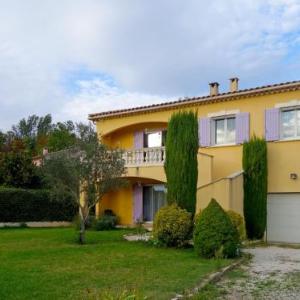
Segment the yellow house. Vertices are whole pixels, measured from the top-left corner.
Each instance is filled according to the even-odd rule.
[[[127,177],[130,182],[128,187],[107,195],[97,208],[98,215],[106,209],[112,209],[120,218],[120,224],[131,225],[138,221],[151,222],[155,213],[165,202],[165,188],[166,178],[163,166],[165,156],[164,141],[168,121],[173,113],[182,110],[193,110],[198,112],[199,124],[198,176],[197,211],[204,208],[213,196],[226,210],[231,209],[243,215],[242,144],[253,135],[265,137],[268,143],[268,202],[267,237],[269,241],[300,243],[300,153],[300,81],[282,83],[242,90],[238,90],[238,78],[230,79],[229,92],[219,94],[218,83],[210,83],[210,95],[202,97],[197,97],[166,103],[99,113],[89,115],[89,119],[95,122],[100,140],[110,146],[125,149],[124,157],[127,168]]]

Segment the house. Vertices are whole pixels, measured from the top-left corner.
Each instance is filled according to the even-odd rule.
[[[198,182],[197,201],[197,211],[203,209],[213,196],[226,210],[231,209],[242,215],[243,211],[242,144],[253,135],[265,137],[268,143],[268,194],[267,237],[268,241],[300,243],[300,159],[300,81],[289,82],[241,90],[238,87],[238,78],[231,78],[229,92],[219,94],[219,83],[210,83],[210,95],[147,106],[90,114],[89,119],[95,122],[101,141],[110,146],[125,149],[124,157],[128,171],[126,175],[131,184],[127,188],[108,194],[97,208],[98,215],[105,209],[112,209],[120,218],[121,224],[130,225],[137,221],[152,222],[156,211],[165,203],[165,186],[166,178],[163,166],[165,155],[164,145],[167,123],[173,113],[180,110],[197,111],[199,120]]]

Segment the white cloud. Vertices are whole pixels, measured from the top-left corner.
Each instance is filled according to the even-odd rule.
[[[281,81],[299,79],[300,69],[294,67],[299,65],[300,59],[299,37],[300,19],[300,0],[220,0],[204,1],[192,0],[188,1],[174,0],[77,0],[45,1],[33,0],[0,0],[0,128],[6,128],[22,117],[33,113],[42,114],[50,112],[58,117],[63,117],[67,109],[74,112],[70,116],[85,118],[87,113],[108,110],[125,105],[139,105],[154,101],[161,101],[175,95],[198,95],[207,90],[207,82],[212,81],[220,81],[223,87],[228,78],[234,75],[240,77],[242,87]],[[110,74],[118,84],[118,90],[108,94],[103,99],[103,91],[100,92],[94,78],[79,89],[79,94],[70,94],[68,88],[62,84],[64,76],[79,65],[87,70]]]
[[[75,97],[63,106],[61,111],[57,117],[62,120],[71,119],[85,121],[88,114],[92,112],[108,111],[114,109],[129,108],[135,106],[141,106],[149,104],[160,103],[163,101],[168,101],[175,100],[175,98],[168,97],[161,95],[153,95],[136,92],[130,92],[123,90],[116,86],[112,86],[109,81],[100,79],[93,79],[88,81],[84,80],[76,82],[79,90]]]

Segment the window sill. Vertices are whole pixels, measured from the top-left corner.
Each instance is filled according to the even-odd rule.
[[[273,142],[278,142],[276,143],[281,142],[287,142],[300,141],[300,137],[296,137],[298,138],[290,138],[282,139],[282,138],[278,140],[277,140]]]
[[[204,148],[216,148],[229,147],[240,146],[240,144],[232,143],[228,144],[222,144],[212,145]]]

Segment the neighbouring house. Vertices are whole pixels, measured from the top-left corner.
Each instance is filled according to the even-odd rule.
[[[90,114],[89,119],[95,122],[97,130],[102,142],[112,147],[118,147],[125,150],[124,158],[127,166],[127,175],[130,185],[123,189],[106,195],[97,208],[98,215],[107,208],[113,210],[120,218],[120,224],[129,225],[137,221],[152,222],[156,212],[165,202],[165,185],[166,179],[163,166],[165,155],[164,145],[167,125],[172,113],[181,110],[194,110],[198,112],[199,124],[199,133],[197,211],[206,207],[211,198],[215,198],[226,210],[231,209],[241,214],[243,213],[242,143],[254,135],[265,137],[268,143],[268,194],[267,237],[268,241],[300,243],[300,183],[299,179],[300,169],[300,81],[289,82],[241,90],[238,89],[238,78],[231,78],[229,91],[225,93],[218,93],[219,83],[210,83],[210,95],[140,107]]]

